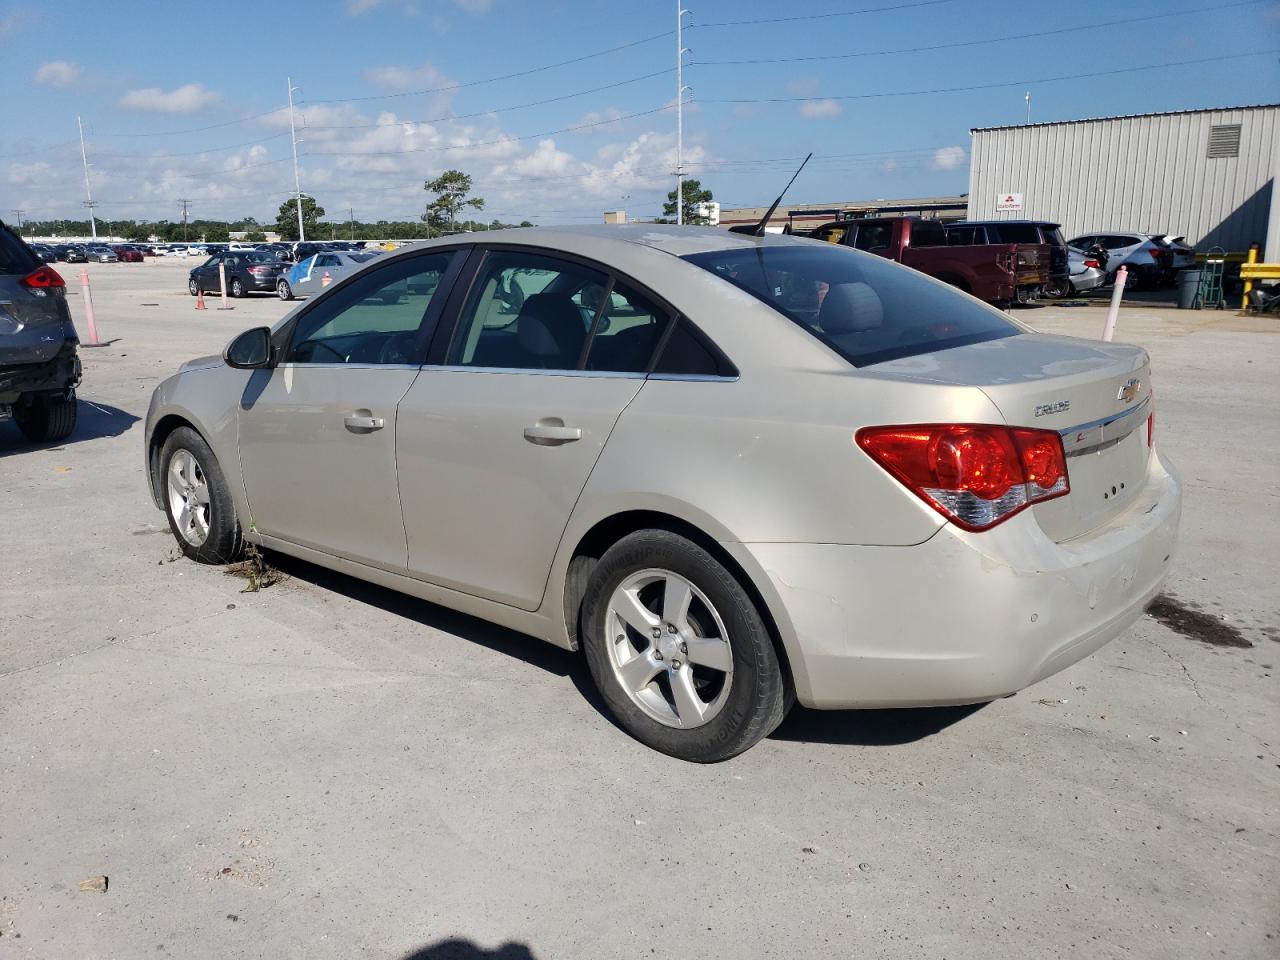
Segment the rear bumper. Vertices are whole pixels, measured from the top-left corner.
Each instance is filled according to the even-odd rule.
[[[1090,268],[1079,274],[1071,276],[1071,286],[1077,292],[1082,292],[1096,288],[1102,285],[1106,279],[1106,275],[1100,268]]]
[[[917,706],[982,702],[1011,694],[1059,671],[1097,650],[1136,620],[1163,583],[1174,550],[1181,511],[1181,486],[1173,470],[1153,455],[1146,489],[1122,514],[1086,536],[1062,544],[1049,540],[1028,510],[991,531],[973,535],[948,524],[925,543],[908,547],[873,547],[821,544],[726,544],[748,570],[760,571],[762,588],[783,636],[801,704],[818,708]]]
[[[75,340],[66,340],[53,358],[42,363],[0,366],[0,401],[8,403],[21,394],[45,391],[65,390],[76,387],[81,379],[81,367]]]

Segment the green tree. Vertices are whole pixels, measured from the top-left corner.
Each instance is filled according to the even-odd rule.
[[[245,239],[246,242],[255,243],[261,243],[266,241],[266,234],[260,230],[251,230],[246,232]]]
[[[295,241],[300,239],[297,212],[297,199],[291,198],[280,205],[276,221],[276,230],[283,240]],[[311,196],[303,195],[301,199],[303,224],[306,233],[315,236],[318,221],[326,213]]]
[[[424,190],[437,195],[435,199],[429,202],[421,219],[432,229],[446,223],[452,228],[456,223],[458,213],[464,206],[479,210],[483,209],[485,202],[483,198],[469,198],[473,183],[471,176],[457,170],[447,170],[438,177],[424,182]]]
[[[229,241],[229,228],[227,224],[219,223],[206,223],[203,229],[202,234],[205,242],[216,243],[224,243]]]
[[[687,224],[704,224],[708,222],[706,218],[698,214],[698,205],[702,203],[710,203],[713,199],[712,191],[708,189],[704,190],[699,180],[690,178],[682,181],[682,195],[683,221]],[[664,215],[669,218],[674,218],[677,212],[676,203],[676,191],[672,190],[667,194],[667,200],[663,208]]]

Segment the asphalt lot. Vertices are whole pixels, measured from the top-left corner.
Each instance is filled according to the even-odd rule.
[[[218,351],[235,332],[280,318],[288,306],[266,296],[198,314],[184,288],[187,263],[163,262],[91,266],[102,348],[85,350],[80,429],[67,443],[35,449],[0,423],[0,508],[5,584],[0,594],[0,957],[597,957],[1256,958],[1280,956],[1280,632],[1279,339],[1276,321],[1139,306],[1122,310],[1116,338],[1146,345],[1155,363],[1158,442],[1182,471],[1186,487],[1183,538],[1164,613],[1181,631],[1148,617],[1097,655],[1019,695],[978,709],[820,713],[797,710],[774,736],[737,760],[704,768],[646,751],[604,718],[577,657],[537,641],[295,561],[281,562],[287,579],[255,594],[239,579],[180,559],[143,483],[141,422],[153,387],[185,358]],[[1045,331],[1097,336],[1104,311],[1057,306],[1017,314]],[[78,888],[97,874],[109,877],[106,893]]]

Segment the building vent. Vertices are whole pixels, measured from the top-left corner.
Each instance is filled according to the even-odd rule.
[[[1229,125],[1215,125],[1210,128],[1207,153],[1207,158],[1234,158],[1239,156],[1239,149],[1241,133],[1241,124],[1231,124]]]

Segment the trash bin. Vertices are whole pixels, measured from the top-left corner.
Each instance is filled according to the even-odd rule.
[[[1177,305],[1179,309],[1200,309],[1199,291],[1202,273],[1200,269],[1185,269],[1179,272],[1177,280],[1178,294],[1178,300]]]

